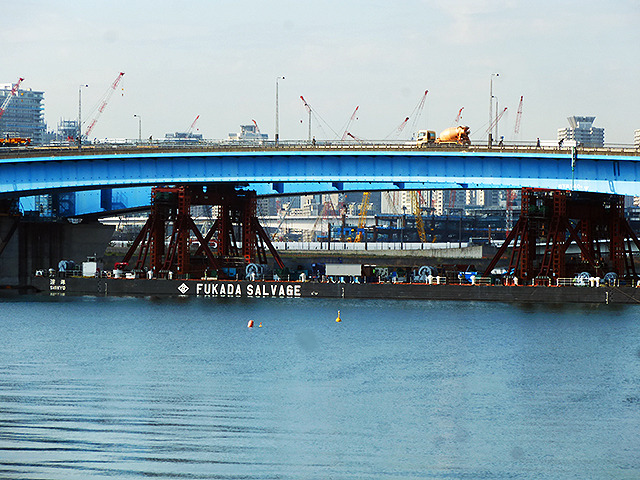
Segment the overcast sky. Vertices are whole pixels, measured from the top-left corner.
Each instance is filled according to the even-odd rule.
[[[126,72],[122,82],[93,130],[92,138],[136,138],[139,124],[134,114],[142,116],[142,136],[162,137],[168,132],[185,131],[198,114],[197,129],[206,138],[223,138],[254,119],[271,139],[275,129],[275,79],[280,75],[280,139],[306,139],[308,118],[300,98],[301,94],[327,124],[315,123],[313,133],[319,139],[339,136],[357,105],[358,114],[349,131],[361,139],[395,138],[396,129],[417,106],[425,90],[429,91],[418,127],[439,131],[452,125],[460,107],[464,107],[462,123],[470,126],[473,142],[485,139],[489,118],[489,86],[491,73],[499,72],[493,87],[501,109],[509,107],[500,124],[500,134],[509,140],[555,139],[557,129],[568,125],[566,117],[573,115],[596,115],[595,126],[605,127],[605,142],[632,144],[634,130],[640,128],[640,1],[620,0],[614,3],[590,0],[518,1],[468,0],[444,1],[304,0],[186,1],[155,0],[67,1],[25,0],[2,10],[0,83],[14,82],[24,76],[23,87],[45,92],[45,117],[50,129],[62,118],[77,119],[79,84],[91,85],[83,93],[83,118],[88,118],[120,71]],[[514,127],[520,96],[524,96],[520,135],[515,136]],[[408,126],[401,136],[410,137]]]

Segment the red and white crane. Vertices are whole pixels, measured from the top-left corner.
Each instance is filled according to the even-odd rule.
[[[6,97],[4,101],[0,107],[0,118],[1,118],[7,109],[10,103],[13,98],[17,93],[20,85],[24,78],[19,78],[18,82],[15,84],[13,84],[10,94]]]
[[[523,105],[523,96],[521,96],[519,104],[517,111],[515,122],[514,134],[518,134],[520,130],[521,119],[522,115]]]
[[[462,117],[462,113],[464,109],[464,107],[461,107],[454,121],[454,122],[456,125],[459,124],[460,121]]]
[[[301,94],[300,98],[302,101],[307,112],[309,117],[308,122],[308,141],[311,141],[312,135],[312,111],[311,107],[306,101],[302,95]]]
[[[408,117],[413,117],[413,121],[411,125],[411,133],[412,135],[416,132],[417,126],[423,111],[426,99],[428,92],[426,89],[420,101]]]
[[[99,106],[91,120],[87,129],[84,135],[88,138],[99,118],[105,109],[112,95],[116,89],[122,78],[125,72],[120,72],[107,91],[103,96]]]
[[[190,137],[200,116],[198,114],[188,129],[186,133],[188,138],[189,137]]]
[[[352,123],[356,117],[357,112],[359,108],[357,105],[352,115],[347,123],[346,127],[342,135],[341,140],[344,140],[348,137],[346,136],[350,136],[354,137],[349,133],[349,128]]]
[[[506,106],[502,111],[495,119],[487,129],[486,132],[487,133],[491,132],[491,131],[500,120],[508,108]]]

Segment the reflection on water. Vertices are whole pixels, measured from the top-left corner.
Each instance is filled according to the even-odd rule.
[[[84,298],[12,297],[0,301],[0,478],[16,479],[159,478],[218,479],[432,478],[475,479],[640,478],[640,324],[638,307],[587,307],[555,308],[472,303],[298,299],[293,300]],[[250,318],[263,327],[246,328]],[[337,309],[341,311],[342,323],[335,322]]]

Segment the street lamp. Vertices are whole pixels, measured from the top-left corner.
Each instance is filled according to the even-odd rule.
[[[82,143],[81,118],[81,95],[82,87],[89,87],[89,85],[87,84],[81,84],[78,91],[79,95],[78,97],[79,99],[78,120],[77,131],[77,140],[78,148],[80,151]]]
[[[493,92],[492,88],[493,84],[493,78],[499,76],[499,73],[492,73],[490,76],[490,97],[489,120],[489,125],[490,127],[493,120],[493,115],[492,111],[493,101],[494,95],[493,97]],[[488,146],[490,147],[492,144],[492,139],[491,128],[489,128],[488,137]]]
[[[275,144],[277,145],[279,141],[279,80],[283,80],[286,78],[283,76],[277,76],[276,79],[276,97],[275,120]]]
[[[134,114],[133,117],[138,118],[139,134],[138,140],[140,144],[141,142],[141,116],[136,114]]]

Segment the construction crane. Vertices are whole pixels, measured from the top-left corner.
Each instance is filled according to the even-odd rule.
[[[341,140],[345,140],[349,134],[349,128],[352,123],[356,117],[357,112],[359,108],[357,105],[347,124],[342,136]]]
[[[523,106],[523,96],[521,96],[519,104],[517,111],[515,122],[514,134],[516,135],[519,134],[521,121]]]
[[[14,96],[17,94],[19,87],[24,78],[19,78],[18,82],[15,84],[13,84],[11,91],[4,101],[0,107],[0,118],[3,116],[9,105]]]
[[[185,136],[190,137],[200,116],[198,114],[188,129]]]
[[[412,208],[412,212],[415,217],[416,221],[416,226],[420,239],[422,243],[426,243],[427,239],[421,212],[419,199],[417,191],[411,191],[410,194],[411,204]]]
[[[408,122],[410,118],[411,117],[406,117],[402,123],[391,133],[385,137],[385,140],[392,136],[392,135],[396,138],[398,138],[404,129]]]
[[[363,192],[363,194],[359,216],[358,228],[355,239],[356,242],[360,242],[364,241],[365,237],[365,230],[367,213],[369,208],[370,200],[369,201],[370,192]]]
[[[487,127],[486,133],[488,133],[492,130],[502,117],[507,110],[509,108],[505,107],[502,111],[491,124],[488,128]]]
[[[301,94],[300,98],[302,101],[306,110],[307,110],[309,118],[308,119],[308,141],[311,141],[312,137],[312,111],[311,107],[306,101],[302,95]]]
[[[413,117],[413,122],[411,126],[411,134],[413,135],[416,131],[417,126],[423,111],[426,99],[428,92],[426,89],[420,101],[408,117]]]
[[[458,124],[460,121],[462,116],[462,112],[464,109],[464,107],[461,107],[454,121],[455,124]]]
[[[84,135],[88,138],[99,118],[105,109],[112,95],[116,89],[122,78],[125,72],[120,72],[107,91],[103,96],[99,106],[94,115]]]
[[[322,225],[321,221],[326,218],[327,218],[331,215],[336,218],[338,218],[338,215],[332,202],[330,198],[329,200],[323,202],[322,208],[312,228],[311,233],[315,233],[319,222],[322,230]]]

